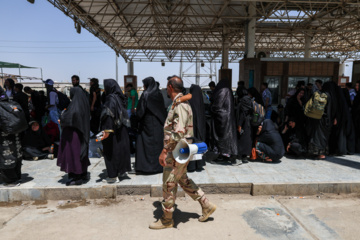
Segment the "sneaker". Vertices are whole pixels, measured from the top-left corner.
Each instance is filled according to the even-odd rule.
[[[48,154],[47,158],[51,160],[55,159],[54,158],[54,154]]]
[[[108,178],[110,177],[107,178],[102,180],[103,183],[113,184],[114,183],[119,183],[120,182],[118,178],[117,177],[113,178]]]
[[[242,161],[237,159],[233,159],[235,160],[232,160],[231,165],[234,166],[238,166],[242,164]]]
[[[36,161],[40,158],[36,157],[31,158],[34,160],[32,161]]]

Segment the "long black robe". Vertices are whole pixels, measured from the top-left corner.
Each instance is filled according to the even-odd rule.
[[[69,178],[76,180],[82,178],[86,181],[87,169],[90,164],[88,155],[89,149],[90,121],[90,108],[87,96],[80,87],[74,87],[70,89],[70,95],[71,101],[68,107],[63,112],[60,117],[60,124],[62,129],[57,160],[57,166],[59,166],[61,171],[63,171],[69,174]]]
[[[327,105],[325,106],[324,113],[321,119],[317,119],[309,118],[307,120],[306,128],[308,140],[308,153],[314,155],[323,155],[328,154],[328,149],[329,139],[334,120],[335,116],[334,109],[333,105],[334,105],[333,99],[330,96],[330,94],[326,93],[328,97],[327,98]]]
[[[279,161],[284,155],[285,153],[284,145],[283,144],[282,139],[279,133],[276,129],[274,123],[269,119],[267,119],[263,121],[262,129],[258,138],[257,147],[258,149],[275,162]]]
[[[0,178],[0,182],[3,181],[6,183],[12,183],[17,181],[21,179],[22,154],[21,148],[22,148],[19,134],[7,134],[3,132],[2,128],[5,124],[0,121]],[[0,86],[0,104],[4,101],[9,101],[9,100],[4,91]]]
[[[114,178],[121,174],[131,170],[130,146],[127,128],[124,123],[128,119],[126,109],[126,98],[123,94],[120,87],[114,79],[104,79],[104,85],[106,96],[104,107],[101,116],[101,130],[113,130],[114,132],[110,134],[108,138],[102,141],[103,147],[103,151],[107,172],[109,178]]]
[[[81,159],[87,158],[89,149],[90,127],[90,107],[89,102],[85,93],[83,89],[79,87],[74,87],[70,89],[70,94],[71,102],[67,108],[60,117],[60,123],[62,128],[71,127],[77,129],[81,134]]]
[[[326,82],[323,86],[323,91],[327,92],[330,96],[332,104],[332,110],[337,121],[337,124],[332,127],[329,143],[329,153],[331,154],[344,155],[348,153],[354,153],[355,149],[355,138],[354,134],[353,125],[351,119],[350,111],[345,99],[344,93],[340,87],[333,82]]]
[[[236,120],[237,126],[241,126],[242,131],[240,134],[237,130],[238,146],[238,155],[240,158],[243,157],[248,156],[251,154],[252,144],[252,131],[250,123],[251,114],[252,110],[252,100],[250,96],[244,95],[239,99],[239,103],[236,112]]]
[[[138,171],[148,173],[158,173],[163,171],[163,167],[159,163],[159,157],[163,148],[164,129],[164,125],[166,118],[166,111],[163,97],[155,81],[151,76],[143,80],[143,83],[146,88],[139,100],[137,110],[137,116],[139,119],[139,134],[136,143],[136,153],[135,170]]]
[[[205,107],[203,98],[203,94],[201,88],[197,85],[192,84],[190,88],[190,92],[192,95],[192,99],[188,100],[191,106],[193,114],[193,126],[194,136],[195,142],[205,142],[206,140],[206,124]],[[202,160],[192,161],[189,162],[188,167],[187,166],[188,171],[202,170],[204,165],[206,165],[204,157]]]
[[[285,116],[288,116],[288,118],[292,118],[296,119],[296,124],[300,127],[304,127],[305,125],[306,120],[306,116],[304,115],[305,99],[306,98],[302,98],[301,100],[302,104],[301,106],[297,99],[297,95],[302,91],[304,91],[305,94],[305,90],[303,89],[298,89],[295,94],[291,97],[286,105],[285,110]]]
[[[233,155],[237,155],[238,151],[237,149],[236,126],[233,95],[231,89],[227,85],[227,81],[221,80],[217,86],[214,92],[213,98],[213,102],[211,106],[212,120],[212,131],[214,144],[213,151],[218,152],[222,154]]]
[[[352,111],[352,117],[354,125],[355,139],[355,151],[356,153],[360,153],[360,93],[358,93],[355,98],[353,102]]]

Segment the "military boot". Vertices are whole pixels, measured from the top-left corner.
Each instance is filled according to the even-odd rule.
[[[157,221],[155,222],[150,224],[149,227],[150,229],[154,229],[158,230],[159,229],[172,228],[174,224],[174,222],[172,218],[173,213],[171,212],[164,212],[163,216]]]
[[[209,217],[216,209],[216,205],[212,203],[204,196],[199,200],[199,202],[202,208],[202,213],[203,215],[197,219],[201,222],[205,222]]]

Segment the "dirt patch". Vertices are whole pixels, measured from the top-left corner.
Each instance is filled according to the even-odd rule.
[[[48,214],[56,211],[52,210],[49,210],[49,211],[42,213],[44,214]]]
[[[57,206],[58,209],[70,209],[79,207],[79,204],[75,203],[73,203],[69,202],[71,203],[66,203],[62,205]]]
[[[0,207],[14,207],[23,205],[23,201],[22,203],[22,201],[16,201],[12,202],[0,202]],[[28,205],[26,204],[24,204],[24,205]]]
[[[37,200],[33,202],[32,205],[38,206],[39,205],[45,205],[49,202],[46,200]]]
[[[76,203],[80,206],[86,206],[90,204],[91,204],[91,202],[84,199],[82,200],[77,201],[73,202]]]
[[[106,207],[108,206],[117,204],[123,201],[122,199],[117,200],[113,199],[103,199],[105,200],[97,201],[95,203],[96,205]]]

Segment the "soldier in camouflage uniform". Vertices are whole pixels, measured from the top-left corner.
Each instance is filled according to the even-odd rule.
[[[173,214],[178,184],[182,187],[185,192],[193,199],[199,201],[202,207],[203,216],[198,219],[202,222],[206,221],[211,214],[216,210],[216,206],[210,202],[205,196],[203,191],[187,176],[187,168],[188,162],[184,164],[177,163],[174,158],[172,152],[180,140],[193,137],[193,116],[191,107],[181,92],[183,88],[183,83],[181,79],[175,76],[168,81],[167,88],[167,92],[173,101],[173,103],[169,111],[164,128],[164,148],[159,158],[160,164],[164,167],[163,174],[163,196],[164,200],[162,204],[163,214],[162,218],[148,226],[152,229],[161,229],[173,227],[173,223],[172,214]]]

